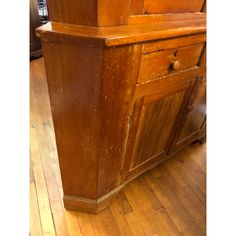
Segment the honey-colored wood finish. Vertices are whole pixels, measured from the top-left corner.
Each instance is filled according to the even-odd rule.
[[[194,21],[199,20],[207,21],[206,20],[206,13],[204,12],[199,12],[195,13],[174,13],[158,14],[154,14],[134,15],[130,15],[128,18],[128,25],[132,25],[149,24],[155,24],[158,22],[170,22],[175,23],[179,21],[183,21],[187,22],[194,19]]]
[[[118,25],[127,24],[128,9],[129,5],[127,0],[113,0],[112,2],[108,0],[72,0],[69,2],[65,0],[59,0],[61,1],[53,0],[49,0],[48,3],[49,12],[51,21],[82,25],[93,26],[101,26]]]
[[[205,0],[197,0],[193,1],[181,0],[176,1],[170,0],[163,1],[159,0],[113,0],[112,2],[108,0],[72,0],[69,2],[65,0],[48,0],[48,8],[51,21],[78,25],[95,26],[104,26],[125,25],[130,23],[129,18],[130,16],[141,15],[143,19],[147,18],[151,15],[158,15],[158,18],[162,20],[173,20],[184,19],[183,14],[188,14],[187,19],[199,18],[196,14],[203,13],[201,17],[205,17]]]
[[[109,207],[97,215],[93,215],[76,211],[66,210],[63,206],[63,193],[56,145],[48,93],[43,59],[38,59],[31,62],[30,67],[30,108],[30,156],[31,160],[30,167],[30,234],[32,236],[48,235],[67,236],[91,236],[122,235],[129,236],[134,235],[142,236],[165,235],[169,236],[177,235],[200,236],[206,235],[206,194],[205,190],[206,182],[206,173],[205,144],[191,144],[172,158],[163,163],[142,175],[125,186],[121,191],[111,202]]]
[[[169,148],[169,143],[176,126],[176,124],[183,111],[183,107],[185,107],[194,82],[194,71],[190,71],[186,73],[183,73],[179,76],[175,75],[142,84],[138,84],[135,91],[135,97],[136,101],[134,105],[134,109],[132,113],[132,122],[130,126],[126,153],[124,167],[124,179],[128,178],[129,179],[133,177],[167,158],[167,152]]]
[[[195,83],[195,85],[191,95],[190,95],[188,103],[185,109],[186,110],[185,115],[180,123],[180,125],[176,135],[176,138],[172,147],[172,151],[175,151],[188,144],[198,137],[205,134],[206,110],[206,78],[204,74],[203,76],[199,76]]]
[[[190,69],[198,64],[204,46],[203,42],[202,44],[198,44],[184,47],[170,49],[166,50],[162,50],[155,52],[146,54],[141,56],[140,71],[138,81],[140,83],[145,81],[154,79],[159,77],[178,72],[182,70]]]
[[[131,102],[131,97],[135,81],[130,80],[136,72],[136,62],[132,59],[140,50],[140,46],[129,46],[122,48],[101,50],[101,48],[97,47],[78,45],[71,45],[59,44],[43,43],[43,48],[45,52],[50,51],[50,54],[45,53],[45,63],[49,79],[48,84],[52,111],[59,156],[63,187],[65,198],[65,203],[70,209],[73,205],[72,200],[76,201],[82,201],[84,205],[74,203],[74,205],[82,209],[87,208],[96,210],[96,205],[100,202],[96,200],[120,184],[120,171],[122,167],[123,157],[127,132],[127,123]],[[113,108],[120,105],[116,102],[122,103],[122,109],[121,107],[114,113]],[[98,65],[91,68],[86,67],[89,65]],[[64,80],[65,77],[70,80]],[[84,172],[77,171],[81,169]],[[109,79],[112,75],[113,79]],[[120,66],[118,62],[122,63]]]
[[[181,0],[177,1],[169,0],[163,1],[165,2],[158,0],[131,0],[130,3],[130,10],[132,15],[139,14],[151,14],[166,13],[183,12],[181,13],[188,12],[201,12],[205,4],[205,0],[199,0],[191,1]]]
[[[145,42],[147,43],[148,41],[169,38],[192,35],[206,32],[205,20],[197,20],[193,22],[191,21],[163,22],[152,24],[147,27],[147,25],[130,25],[122,26],[100,27],[86,27],[78,25],[73,25],[50,22],[37,29],[38,34],[41,38],[41,40],[46,41],[58,43],[83,43],[92,45],[109,46],[107,47],[125,45],[134,43]]]
[[[179,0],[178,1],[168,0],[163,1],[159,0],[130,0],[130,13],[128,17],[128,24],[144,24],[169,21],[188,20],[204,19],[206,16],[206,0],[197,0],[193,1]]]
[[[191,142],[202,138],[205,134],[205,109],[198,110],[205,107],[204,92],[204,83],[199,83],[199,78],[205,73],[206,35],[205,15],[202,11],[204,1],[187,2],[183,0],[174,5],[172,0],[168,0],[161,4],[153,0],[135,1],[117,1],[99,0],[79,1],[49,0],[49,13],[53,21],[37,29],[37,34],[41,38],[44,54],[48,86],[60,166],[64,197],[64,206],[68,209],[73,209],[93,213],[97,213],[108,207],[112,198],[116,196],[128,182],[147,170],[168,158],[175,152]],[[181,17],[177,14],[185,14]]]
[[[180,0],[177,1],[173,0],[168,0],[164,1],[160,0],[144,0],[144,12],[149,14],[172,13],[179,12],[177,13],[188,12],[200,12],[203,6],[205,0],[196,0],[192,1]]]

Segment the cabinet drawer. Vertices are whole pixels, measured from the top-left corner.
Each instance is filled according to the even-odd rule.
[[[146,81],[155,79],[171,74],[178,73],[182,71],[190,69],[194,67],[199,66],[200,59],[204,49],[206,36],[203,34],[201,35],[191,36],[159,41],[144,44],[142,50],[142,54],[140,62],[140,67],[138,79],[137,83],[141,83]]]
[[[156,79],[160,77],[175,73],[178,73],[185,70],[190,69],[196,66],[198,66],[199,62],[205,43],[203,42],[197,44],[172,48],[168,48],[167,50],[162,50],[161,46],[157,51],[141,55],[140,69],[137,83],[141,83],[150,80]],[[163,48],[167,48],[168,42],[163,42]],[[169,45],[174,45],[173,43]]]

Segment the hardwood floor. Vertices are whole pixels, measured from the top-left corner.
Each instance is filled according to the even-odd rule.
[[[30,105],[31,109],[30,114],[30,154],[31,158],[30,179],[30,232],[31,236],[49,235],[67,236],[99,236],[132,235],[137,236],[142,235],[149,236],[159,235],[163,236],[168,235],[174,235],[199,236],[206,235],[206,151],[205,153],[206,145],[196,143],[189,146],[167,161],[142,175],[127,185],[120,194],[113,199],[110,208],[97,215],[92,215],[79,212],[68,211],[64,209],[62,201],[63,194],[59,168],[53,127],[44,68],[43,58],[31,61],[30,70]]]

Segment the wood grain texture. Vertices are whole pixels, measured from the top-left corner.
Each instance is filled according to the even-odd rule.
[[[97,0],[92,0],[70,1],[62,0],[58,1],[54,0],[50,0],[47,2],[50,19],[51,21],[68,23],[73,24],[88,25],[92,25],[96,26],[97,24]]]
[[[98,0],[97,3],[98,18],[98,22],[97,25],[100,26],[106,26],[123,25],[127,24],[129,9],[129,1],[125,0],[112,0],[114,1],[106,0]]]
[[[125,159],[123,175],[123,179],[130,179],[150,168],[154,166],[158,163],[166,159],[168,150],[171,144],[172,136],[174,133],[179,120],[182,115],[183,110],[187,103],[189,95],[193,86],[195,77],[193,72],[183,73],[181,75],[171,76],[158,80],[148,82],[141,84],[137,84],[135,92],[135,100],[134,109],[132,113],[132,123],[130,124],[129,133],[127,144],[127,149]]]
[[[113,0],[112,2],[107,0],[79,0],[81,1],[73,0],[69,1],[63,0],[58,1],[54,0],[50,0],[48,3],[49,12],[51,21],[58,22],[73,24],[91,26],[105,26],[126,24],[128,15],[128,9],[129,3],[125,0]]]
[[[141,50],[140,45],[135,45],[113,48],[94,47],[89,45],[75,44],[69,45],[65,44],[44,42],[43,45],[47,76],[48,85],[60,164],[64,195],[64,204],[68,209],[77,208],[84,210],[87,208],[89,212],[96,212],[104,209],[108,202],[108,198],[114,195],[112,191],[117,187],[121,185],[121,171],[123,163],[126,141],[128,133],[128,120],[132,103],[132,98],[134,91],[139,60],[138,60]],[[109,197],[104,197],[108,193]],[[101,198],[104,202],[100,202]]]
[[[205,102],[199,89],[198,82],[199,75],[205,74],[205,49],[206,33],[205,13],[201,13],[204,0],[188,1],[179,0],[175,5],[172,0],[167,0],[161,4],[157,1],[150,0],[136,1],[115,0],[111,2],[107,0],[72,1],[68,3],[63,0],[56,4],[56,0],[51,0],[51,8],[55,17],[52,22],[38,28],[37,33],[41,38],[43,46],[52,114],[54,124],[62,181],[60,188],[60,196],[64,193],[64,206],[68,209],[80,210],[95,213],[104,210],[99,218],[93,221],[97,230],[101,232],[102,225],[106,225],[108,232],[116,231],[120,234],[130,234],[130,230],[126,229],[127,223],[116,209],[106,209],[114,196],[131,180],[150,168],[173,155],[172,149],[173,145],[183,148],[182,140],[188,139],[188,143],[204,137],[205,116],[200,115],[199,120],[194,117],[198,115],[198,108],[192,113],[194,99],[199,106],[205,106]],[[156,230],[151,227],[149,234],[161,234],[171,223],[171,219],[164,213],[164,225]],[[56,224],[64,219],[62,214],[57,212],[61,206],[53,203],[52,208]],[[171,228],[173,233],[182,230],[183,234],[188,234],[189,228],[181,224]],[[159,210],[150,219],[161,220],[162,210],[152,201],[151,205]],[[105,218],[111,218],[116,215],[122,227],[121,232],[115,223]],[[47,192],[49,199],[59,198],[55,190]],[[53,180],[50,170],[43,166],[45,176]],[[43,165],[47,162],[44,150],[40,155]],[[61,224],[61,232],[66,232],[65,224]],[[183,210],[183,215],[186,220],[190,216]],[[194,134],[196,123],[202,123]],[[145,16],[136,15],[136,21],[132,15],[136,12]],[[68,231],[76,224],[73,219]],[[145,17],[150,13],[159,13],[154,16]],[[198,225],[194,225],[196,232],[200,232]],[[129,24],[128,18],[134,20],[133,24]],[[69,219],[74,214],[65,214]],[[147,204],[145,209],[149,209],[151,204]],[[131,191],[141,192],[138,188]],[[181,16],[175,12],[185,13]],[[82,232],[76,227],[79,235]],[[165,190],[170,193],[168,186]]]
[[[144,10],[143,9],[144,1],[146,0],[130,0],[129,15],[132,15],[143,14]]]
[[[132,168],[144,162],[149,159],[159,155],[166,151],[166,145],[170,135],[175,123],[178,113],[183,101],[184,97],[184,90],[179,92],[175,93],[158,100],[153,101],[145,104],[142,108],[141,114],[142,120],[139,124],[137,138],[136,143],[134,147],[134,154],[135,158],[131,166]]]
[[[205,74],[203,75],[198,77],[196,81],[188,102],[185,109],[184,115],[181,122],[180,123],[175,135],[175,139],[170,152],[174,152],[185,146],[190,143],[199,136],[204,136],[206,131],[205,129],[206,115],[206,76]]]
[[[155,23],[165,20],[180,20],[199,19],[199,15],[195,13],[205,12],[205,5],[204,0],[187,1],[183,0],[176,1],[170,0],[166,0],[165,2],[158,0],[115,0],[111,1],[107,0],[79,0],[81,1],[72,0],[69,2],[65,0],[55,1],[57,0],[49,0],[48,5],[49,13],[51,21],[77,25],[92,26],[109,26],[130,24],[131,21],[136,23],[139,22],[140,18],[133,18],[130,22],[129,16],[140,15],[142,20],[150,19],[149,14],[158,15],[155,19]]]
[[[148,14],[167,13],[194,12],[200,12],[203,6],[205,0],[196,0],[192,1],[180,0],[176,1],[172,0],[168,0],[164,1],[160,0],[145,0],[144,3],[144,12],[148,13]]]
[[[135,15],[130,15],[128,18],[128,25],[148,24],[156,24],[160,22],[169,22],[188,21],[192,21],[192,23],[197,20],[201,20],[206,21],[206,14],[205,12],[185,13],[175,13],[155,14],[142,14],[143,10],[144,11],[142,7],[141,9],[137,9],[138,14],[132,13]]]
[[[140,44],[133,46],[129,46],[113,48],[108,48],[104,50],[101,96],[101,103],[99,109],[101,109],[100,140],[99,159],[98,195],[99,197],[110,191],[121,184],[121,171],[123,167],[124,156],[126,147],[126,142],[128,134],[128,121],[132,107],[132,100],[135,88],[136,78],[139,62],[139,57],[141,50]]]
[[[128,44],[152,40],[160,39],[193,34],[202,33],[206,32],[206,27],[205,20],[197,20],[193,21],[184,21],[166,22],[162,22],[154,24],[146,25],[128,25],[120,26],[98,27],[88,27],[76,25],[64,24],[54,22],[50,22],[38,28],[37,32],[41,39],[45,41],[70,43],[75,42],[82,42],[88,44],[94,44],[110,46]]]
[[[115,197],[112,201],[109,210],[101,215],[92,215],[65,210],[62,201],[61,182],[57,152],[48,95],[44,67],[43,59],[39,59],[31,62],[31,119],[30,123],[31,137],[31,143],[30,147],[31,153],[31,182],[30,187],[31,199],[31,236],[46,235],[62,235],[69,236],[73,235],[94,236],[115,235],[130,235],[151,236],[155,234],[160,235],[177,235],[200,236],[206,235],[205,186],[206,169],[205,150],[205,145],[192,144],[169,160],[157,167],[147,172],[127,185],[122,192]],[[37,170],[38,166],[43,166],[43,170],[47,169],[51,171],[51,175],[43,175],[43,181],[45,181],[45,189],[40,183],[42,175]],[[35,204],[42,201],[42,194],[48,199],[48,205]],[[42,151],[49,158],[41,159],[39,155]],[[48,212],[52,216],[50,224],[50,218],[44,218]],[[63,217],[63,221],[57,216],[61,214]],[[57,211],[55,207],[53,212],[53,206],[57,206]],[[50,195],[54,189],[54,195]],[[47,225],[43,222],[47,219]]]
[[[136,0],[130,0],[130,15],[139,15],[144,14],[145,16],[149,14],[163,14],[164,18],[166,14],[167,13],[192,13],[204,11],[205,2],[207,2],[204,0],[197,0],[193,1],[177,0],[179,1],[167,0],[163,1],[157,0],[140,0],[142,1]]]
[[[95,199],[97,195],[97,179],[97,151],[99,132],[99,110],[96,108],[99,106],[100,98],[99,92],[101,85],[99,78],[101,73],[99,63],[102,64],[102,51],[98,47],[95,51],[93,47],[76,45],[52,44],[44,43],[43,45],[49,92],[54,125],[61,171],[64,194],[74,196],[82,196],[80,197]],[[97,64],[97,66],[87,69],[87,65]]]
[[[130,0],[130,7],[128,20],[128,24],[132,25],[145,24],[155,24],[159,22],[165,22],[188,21],[195,21],[200,19],[205,21],[206,17],[206,1],[202,0],[190,1],[181,0],[176,2],[171,0],[160,1],[150,0]]]
[[[184,125],[178,139],[178,143],[181,140],[186,138],[192,134],[200,129],[201,129],[203,123],[205,119],[206,113],[206,80],[202,79],[197,86],[198,86],[194,99],[193,103],[189,105],[188,109],[190,113],[188,115],[184,123]]]
[[[139,75],[138,82],[141,83],[145,81],[155,79],[159,77],[178,72],[184,70],[189,69],[199,64],[199,60],[204,46],[204,42],[200,44],[197,44],[189,46],[181,47],[177,48],[175,47],[171,49],[166,50],[162,50],[155,52],[146,54],[141,56],[140,70]],[[174,61],[179,63],[178,69],[172,68],[171,66]]]
[[[158,51],[165,50],[182,47],[183,46],[188,46],[203,43],[206,41],[206,34],[198,34],[189,36],[181,37],[177,37],[166,40],[156,40],[152,42],[144,43],[142,47],[142,54],[150,53],[153,52]]]

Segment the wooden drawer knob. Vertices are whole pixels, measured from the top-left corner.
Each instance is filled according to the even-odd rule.
[[[180,61],[174,61],[173,63],[172,61],[171,68],[172,70],[176,71],[180,70],[181,65]]]

